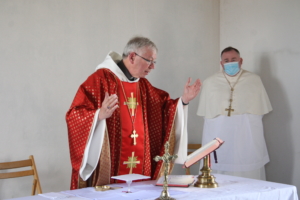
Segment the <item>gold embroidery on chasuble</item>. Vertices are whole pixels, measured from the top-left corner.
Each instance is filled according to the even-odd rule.
[[[164,143],[170,139],[170,134],[174,134],[173,125],[177,108],[178,99],[174,100],[170,99],[169,95],[165,91],[155,88],[145,79],[141,79],[140,90],[143,95],[141,97],[145,123],[145,139],[145,144],[146,157],[150,152],[149,163],[145,162],[145,170],[150,173],[152,179],[156,179],[159,175],[159,171],[161,166],[161,162],[156,162],[153,158],[158,155],[163,155],[163,147]]]
[[[81,109],[79,105],[83,102],[85,95],[97,95],[94,89],[90,86],[86,86],[85,91],[81,90],[78,91],[67,114],[66,118],[68,126],[69,138],[70,151],[72,166],[73,168],[72,173],[72,177],[71,188],[73,189],[87,187],[87,182],[82,180],[79,174],[79,170],[81,165],[82,159],[84,152],[85,146],[88,140],[88,136],[90,132],[90,128],[92,125],[95,112],[90,110]],[[94,104],[88,101],[84,101],[85,105],[90,108],[94,108]]]
[[[84,181],[79,175],[78,178],[79,176],[78,183],[78,188],[84,188],[88,187],[88,185],[87,181]]]
[[[128,157],[128,161],[125,161],[122,163],[127,165],[127,169],[128,168],[130,169],[129,174],[132,174],[132,169],[137,167],[135,166],[138,164],[140,164],[140,161],[136,159],[138,158],[134,156],[135,152],[132,152],[132,156],[130,157]]]
[[[144,174],[144,161],[145,157],[144,142],[145,144],[143,116],[140,97],[139,84],[138,82],[133,83],[123,82],[119,81],[118,93],[119,93],[121,124],[121,130],[122,134],[121,139],[121,143],[120,160],[119,164],[118,175],[128,174],[132,173],[139,174]]]
[[[105,130],[105,132],[103,144],[100,156],[99,163],[96,168],[93,174],[93,177],[92,186],[98,186],[105,185],[110,183],[111,171],[111,156],[110,152],[109,139],[107,130]]]

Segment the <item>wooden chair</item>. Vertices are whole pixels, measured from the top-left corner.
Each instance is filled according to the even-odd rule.
[[[187,154],[189,155],[195,151],[196,150],[200,148],[201,146],[201,144],[188,144],[188,150]],[[186,168],[186,175],[190,175],[190,168]]]
[[[33,180],[32,191],[31,195],[35,195],[37,189],[38,194],[41,194],[42,193],[42,189],[40,183],[36,167],[34,160],[34,158],[31,154],[29,157],[30,158],[26,160],[14,161],[10,162],[6,162],[0,163],[0,175],[0,179],[4,179],[20,177],[29,176],[33,175]],[[30,170],[22,169],[22,171],[18,170],[20,171],[11,172],[1,172],[3,170],[19,168],[22,168],[24,167],[31,167],[31,169]]]

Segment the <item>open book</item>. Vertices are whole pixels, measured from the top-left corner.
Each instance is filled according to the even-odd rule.
[[[206,144],[189,155],[188,155],[186,160],[183,166],[183,168],[187,168],[194,164],[198,161],[203,158],[207,155],[219,148],[224,142],[220,138],[216,138],[210,142]]]
[[[195,180],[195,176],[193,175],[168,175],[168,186],[179,187],[189,187]],[[156,183],[157,186],[163,186],[164,178],[164,176],[161,176]]]

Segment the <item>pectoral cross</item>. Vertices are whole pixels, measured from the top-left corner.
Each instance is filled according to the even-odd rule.
[[[231,116],[231,110],[233,113],[234,109],[231,108],[232,99],[230,99],[230,103],[229,108],[226,108],[225,111],[228,111],[228,116]]]
[[[131,111],[131,116],[134,116],[135,112],[134,112],[138,103],[136,99],[136,98],[133,97],[133,92],[131,92],[131,97],[128,97],[128,101],[123,103],[126,104]]]
[[[127,164],[127,168],[130,168],[129,174],[132,174],[132,168],[136,168],[136,164],[140,164],[140,161],[137,161],[137,157],[134,157],[134,152],[132,152],[132,156],[130,157],[128,157],[128,161],[124,161],[123,164]]]
[[[232,101],[234,88],[232,87],[231,86],[229,82],[228,82],[231,88],[230,101],[229,99],[230,105],[229,103],[229,108],[226,108],[225,111],[228,111],[228,116],[231,116],[231,110],[233,113],[234,109],[232,109],[231,104],[232,106]]]
[[[136,138],[138,137],[138,133],[137,135],[135,130],[134,129],[132,134],[131,135],[131,139],[132,137],[134,141],[133,144],[136,145]]]

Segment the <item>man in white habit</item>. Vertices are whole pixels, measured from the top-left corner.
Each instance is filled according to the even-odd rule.
[[[211,170],[216,173],[238,176],[249,178],[266,180],[264,165],[269,162],[269,158],[264,137],[262,119],[265,114],[269,113],[272,109],[269,99],[262,82],[259,76],[241,68],[243,61],[238,50],[232,47],[227,47],[221,53],[221,59],[220,63],[222,67],[220,71],[206,79],[203,83],[197,115],[204,116],[204,124],[202,140],[202,144],[206,144],[217,136],[226,142],[217,150],[218,158],[218,163],[212,162]]]

